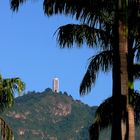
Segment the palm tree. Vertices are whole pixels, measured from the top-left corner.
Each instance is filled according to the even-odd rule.
[[[127,110],[128,90],[128,86],[127,59],[128,50],[127,43],[127,27],[132,27],[132,23],[127,25],[127,18],[126,12],[128,7],[127,2],[125,2],[119,1],[119,5],[117,1],[110,0],[108,1],[102,1],[98,0],[90,1],[92,0],[86,1],[82,0],[76,1],[73,0],[69,1],[64,1],[66,0],[61,1],[61,3],[57,0],[44,0],[44,10],[47,15],[50,16],[54,14],[63,14],[70,15],[74,17],[82,22],[82,25],[85,24],[87,25],[83,27],[88,27],[92,28],[92,37],[87,34],[81,34],[77,35],[78,33],[77,31],[75,32],[74,37],[68,38],[66,41],[66,36],[71,37],[63,32],[62,36],[64,37],[64,41],[62,41],[62,45],[70,44],[68,46],[68,47],[72,44],[71,42],[77,41],[80,46],[83,42],[83,40],[85,40],[90,44],[96,44],[101,43],[101,46],[106,47],[109,43],[108,38],[111,33],[113,33],[113,37],[112,40],[114,48],[113,63],[114,63],[113,68],[114,73],[113,78],[117,77],[115,86],[114,87],[113,97],[114,101],[114,117],[118,117],[119,118],[114,118],[120,122],[116,123],[118,121],[113,121],[117,124],[113,125],[114,126],[115,126],[113,130],[120,130],[120,132],[115,131],[115,133],[112,133],[112,140],[117,139],[121,139],[121,124],[122,118],[122,109],[124,112],[124,118]],[[132,7],[132,3],[129,7],[129,11],[130,13],[132,8],[134,10],[131,11],[135,14],[134,15],[131,19],[131,21],[137,21],[136,16],[138,12],[137,4],[133,0],[133,7]],[[12,6],[13,10],[17,10],[19,4],[24,2],[26,0],[12,0]],[[104,34],[104,30],[109,32],[106,32],[106,36],[103,36],[102,33]],[[84,35],[88,35],[87,36],[90,40],[86,38],[86,36],[82,36]],[[134,28],[128,32],[134,31]],[[120,100],[122,100],[122,96],[124,97],[123,101]],[[120,136],[119,138],[115,136]],[[133,8],[134,6],[137,8]],[[121,108],[123,105],[123,109]],[[129,3],[131,2],[130,0]],[[106,41],[107,38],[107,43]],[[125,122],[127,121],[126,119]]]
[[[113,96],[114,110],[114,121],[112,122],[116,123],[112,126],[116,126],[115,127],[112,132],[112,138],[113,140],[116,139],[125,139],[129,137],[129,139],[134,139],[134,126],[133,124],[134,118],[132,105],[131,107],[129,103],[128,105],[128,73],[127,73],[129,66],[127,66],[128,45],[128,34],[127,32],[128,24],[126,20],[127,19],[126,11],[127,3],[128,2],[124,3],[120,1],[118,5],[118,0],[116,4],[118,7],[116,8],[115,21],[116,21],[114,25],[116,26],[114,29],[115,29],[114,33],[115,37],[114,42],[114,56],[113,60],[114,64],[114,72],[113,72],[115,77],[114,77],[116,83],[114,85],[118,86],[114,88]],[[94,74],[90,75],[90,73],[88,69],[86,77],[87,76],[91,78],[84,77],[90,81],[86,81],[86,83],[89,87],[89,83],[94,81],[95,79],[93,78],[95,78]],[[128,129],[126,128],[128,127],[130,128],[126,131],[129,133],[127,135],[126,132],[122,133],[122,137],[121,134],[121,129]],[[126,115],[128,111],[129,118],[126,118],[127,116]],[[130,126],[126,126],[127,122],[129,125]],[[126,119],[125,120],[123,119],[122,121],[122,117]],[[123,5],[125,5],[124,7],[120,7]],[[116,80],[115,76],[116,77],[119,78]],[[65,41],[64,44],[65,45],[66,40],[63,41]],[[127,119],[129,119],[129,122],[126,121],[128,121]],[[116,133],[116,132],[118,132],[117,136]],[[127,131],[130,130],[131,127],[131,131]],[[96,67],[93,68],[96,69]],[[118,29],[116,28],[117,27],[118,27]],[[119,89],[120,91],[117,90]],[[132,130],[133,127],[133,132]],[[116,75],[117,73],[117,77]]]
[[[109,71],[113,66],[113,52],[112,50],[106,51],[104,51],[90,58],[90,63],[87,69],[87,71],[85,75],[81,84],[81,85],[80,89],[82,93],[88,92],[91,89],[92,85],[93,84],[94,84],[98,74],[99,70],[101,70],[105,72]],[[129,73],[129,79],[131,79],[131,81],[128,82],[130,83],[134,82],[132,80],[135,79],[139,79],[140,73],[140,65],[136,64],[132,64],[131,67],[131,71]],[[131,106],[132,99],[131,99],[134,92],[134,89],[133,84],[129,84],[129,92],[131,96],[129,96],[129,102]],[[133,112],[133,108],[129,108],[132,110],[130,110],[132,115],[133,115],[134,111]],[[134,60],[134,54],[133,56],[131,61]],[[131,124],[130,127],[134,127],[133,125],[135,124]],[[115,84],[114,81],[116,80],[113,80],[113,85]],[[135,53],[133,49],[132,48],[133,54],[134,52]],[[131,56],[132,54],[132,53],[130,54]],[[97,131],[96,133],[98,134]],[[129,54],[127,55],[129,56]],[[96,124],[95,126],[97,126]]]
[[[18,78],[11,78],[3,79],[1,75],[0,76],[0,111],[2,111],[6,108],[11,108],[13,106],[14,100],[14,94],[16,93],[20,94],[24,91],[25,87],[25,85],[21,80],[21,79],[17,77]],[[7,125],[5,121],[1,116],[0,118],[0,128],[1,132],[2,140],[13,140],[14,138],[14,136],[12,130],[8,124]]]
[[[58,37],[57,37],[59,44],[63,47],[68,46],[66,47],[70,47],[74,44],[72,43],[75,42],[80,46],[84,41],[83,40],[84,36],[86,40],[85,40],[89,46],[91,46],[95,43],[97,42],[95,36],[99,36],[100,31],[97,29],[98,30],[92,29],[90,28],[85,25],[72,25],[68,24],[59,28],[58,33]],[[106,55],[107,51],[105,51],[100,54],[99,53],[96,57],[98,63],[97,65],[91,64],[90,65],[91,68],[88,67],[88,69],[85,75],[81,84],[80,91],[81,94],[85,94],[85,92],[89,92],[91,88],[91,85],[95,83],[96,77],[96,75],[99,70],[100,69],[104,71],[106,71],[108,67],[112,66],[113,58],[112,59],[113,54],[113,49],[110,53],[112,56],[109,56]],[[133,85],[133,73],[134,69],[132,68],[134,60],[134,52],[137,51],[137,56],[139,56],[139,41],[138,36],[137,36],[133,33],[134,34],[130,33],[129,35],[129,39],[128,58],[129,66],[128,64],[129,69],[128,73],[129,77],[129,84]],[[109,37],[111,41],[112,39],[111,35],[107,34],[107,37],[104,31],[103,30],[101,36],[104,44],[107,43],[107,42],[105,38]],[[129,92],[133,92],[133,87],[132,85],[130,89],[129,87]],[[133,110],[131,106],[128,107],[131,108],[132,117],[134,116],[133,114]],[[115,78],[116,76],[116,72],[114,72],[114,81],[116,81]],[[102,64],[101,60],[103,59],[105,60]],[[115,93],[117,88],[113,88]],[[98,60],[98,55],[101,56]],[[112,85],[116,85],[116,82],[115,84]],[[113,69],[116,70],[116,68]],[[134,120],[133,121],[130,122],[134,122]],[[133,132],[135,131],[130,131]],[[112,62],[110,62],[111,60]],[[133,119],[135,118],[131,118]],[[135,43],[136,42],[138,43]],[[138,65],[137,66],[138,68]]]
[[[110,97],[105,100],[100,105],[97,109],[95,115],[94,121],[89,130],[90,134],[90,139],[93,140],[98,140],[99,135],[99,131],[100,131],[110,125],[111,125],[113,116],[113,101],[112,97]],[[140,111],[140,93],[136,91],[133,94],[132,92],[129,94],[131,98],[131,103],[130,103],[134,108],[135,124],[138,125],[139,125],[140,121],[140,115],[139,117]]]
[[[90,90],[93,81],[88,80],[91,79],[91,74],[95,80],[98,74],[99,70],[101,70],[105,72],[110,70],[112,68],[113,64],[113,51],[111,50],[109,51],[104,51],[90,58],[90,63],[87,69],[87,71],[83,79],[84,82],[81,83],[81,92],[88,92],[88,90]],[[97,110],[95,119],[93,124],[90,130],[91,139],[93,140],[97,140],[99,135],[99,131],[103,128],[105,127],[112,122],[113,106],[113,101],[111,96],[110,98],[106,99],[99,107]],[[136,114],[138,114],[139,114],[140,109],[138,109],[139,106],[138,101],[140,98],[140,96],[137,96],[137,94],[135,94],[133,90],[134,90],[132,85],[130,83],[129,88],[129,98],[130,98],[129,102],[132,107],[134,107]],[[139,79],[140,73],[140,65],[138,64],[132,64],[131,67],[131,71],[129,71],[129,79]],[[136,52],[132,48],[132,52],[130,55],[132,55],[133,57],[132,59],[131,62],[134,58],[134,55],[131,54]],[[135,117],[137,121],[137,119],[138,119],[138,115]],[[133,113],[133,110],[130,111]],[[133,78],[131,77],[132,75],[133,77]],[[134,109],[133,108],[129,108],[132,109]],[[129,53],[128,55],[129,57]],[[130,82],[132,82],[131,80]],[[137,111],[136,109],[137,107]]]

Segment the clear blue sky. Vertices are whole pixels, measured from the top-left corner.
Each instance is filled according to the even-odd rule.
[[[56,36],[53,36],[54,33],[59,26],[69,23],[75,23],[75,21],[70,18],[62,16],[54,16],[49,18],[44,15],[42,8],[42,3],[38,1],[36,2],[28,2],[20,7],[19,13],[13,13],[10,9],[9,0],[1,0],[0,3],[0,72],[4,78],[11,77],[20,77],[26,84],[26,91],[42,91],[49,87],[52,88],[52,79],[55,77],[59,77],[60,81],[60,89],[62,92],[67,91],[74,99],[78,99],[87,104],[92,105],[99,105],[103,100],[111,95],[112,87],[112,80],[111,73],[105,74],[103,73],[99,74],[96,84],[91,92],[87,95],[81,97],[79,94],[79,86],[88,65],[88,58],[95,53],[95,49],[90,49],[84,45],[81,49],[77,48],[75,46],[71,49],[60,49],[58,45],[56,40]]]

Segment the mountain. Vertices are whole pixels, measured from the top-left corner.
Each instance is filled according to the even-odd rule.
[[[16,98],[15,101],[14,106],[9,110],[4,111],[2,115],[3,117],[6,121],[12,128],[14,132],[15,140],[89,140],[88,127],[92,124],[94,115],[96,110],[96,107],[90,107],[87,105],[78,100],[75,100],[69,95],[65,92],[54,93],[51,89],[49,89],[49,88],[42,92],[29,92],[26,94],[22,96]]]

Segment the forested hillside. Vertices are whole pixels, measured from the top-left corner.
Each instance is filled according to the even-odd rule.
[[[3,115],[5,119],[10,125],[14,131],[15,139],[18,140],[89,140],[89,138],[88,129],[92,122],[96,107],[88,107],[90,106],[84,104],[80,101],[79,100],[75,100],[69,95],[65,92],[54,93],[51,89],[50,90],[49,88],[44,91],[40,93],[38,92],[29,92],[26,94],[15,99],[15,103],[12,109],[10,110],[5,111]]]

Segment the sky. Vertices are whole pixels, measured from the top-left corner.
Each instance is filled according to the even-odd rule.
[[[96,83],[92,88],[91,92],[84,96],[79,96],[79,87],[88,65],[88,59],[97,52],[95,49],[90,49],[85,45],[82,46],[82,48],[77,48],[75,44],[71,49],[60,49],[56,39],[56,35],[54,34],[58,27],[66,24],[73,23],[79,23],[70,17],[67,17],[58,15],[50,17],[45,16],[43,12],[42,4],[40,1],[34,2],[28,2],[22,5],[17,13],[12,12],[10,9],[9,0],[1,0],[0,3],[0,72],[4,78],[20,77],[26,84],[26,88],[25,92],[32,91],[40,92],[45,90],[47,88],[52,88],[52,80],[54,77],[58,77],[60,82],[60,91],[65,92],[65,91],[75,99],[81,100],[82,102],[91,106],[98,105],[105,99],[111,95],[112,89],[112,81],[111,72],[99,74]]]

